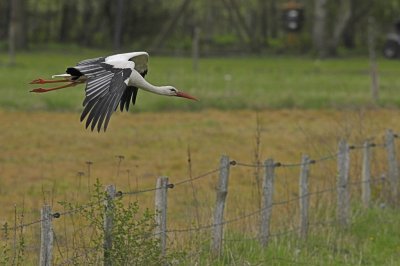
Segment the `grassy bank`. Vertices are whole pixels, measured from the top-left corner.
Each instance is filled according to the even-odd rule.
[[[392,209],[383,209],[376,206],[368,210],[353,209],[359,213],[353,217],[350,228],[343,230],[336,226],[322,225],[312,228],[306,241],[299,239],[296,231],[292,231],[288,234],[278,237],[273,237],[265,250],[256,239],[250,239],[246,236],[236,235],[227,235],[226,237],[237,241],[226,241],[224,245],[224,252],[218,260],[212,260],[207,246],[204,246],[202,252],[196,254],[195,259],[185,261],[185,265],[192,265],[197,262],[201,265],[214,265],[218,266],[229,265],[331,265],[380,265],[393,266],[398,265],[400,258],[400,246],[397,241],[400,236],[400,229],[398,225],[399,213]]]
[[[334,59],[322,61],[305,57],[215,58],[201,59],[198,72],[192,71],[192,62],[189,58],[169,57],[150,57],[148,80],[155,84],[170,84],[195,95],[202,100],[196,104],[180,99],[169,99],[144,92],[139,93],[136,111],[187,110],[197,110],[206,108],[229,109],[309,108],[313,109],[367,106],[371,104],[370,93],[369,63],[367,58]],[[33,87],[27,83],[39,77],[47,78],[54,74],[63,73],[66,67],[73,65],[80,60],[103,55],[108,53],[97,51],[79,51],[75,49],[70,52],[44,52],[22,53],[17,56],[17,65],[13,67],[2,66],[0,73],[0,106],[7,109],[28,110],[80,110],[84,92],[82,86],[42,95],[34,95],[27,92]],[[380,82],[381,88],[379,105],[388,107],[400,106],[399,97],[394,97],[400,89],[400,83],[397,72],[398,62],[381,59],[379,63]],[[1,54],[0,62],[6,62],[6,54]]]

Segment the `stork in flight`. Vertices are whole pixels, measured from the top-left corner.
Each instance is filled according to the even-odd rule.
[[[117,109],[119,104],[121,113],[125,107],[127,112],[131,101],[134,106],[137,96],[138,88],[160,95],[181,97],[194,100],[198,99],[186,93],[179,91],[172,86],[156,86],[149,83],[144,78],[148,71],[147,65],[149,56],[146,52],[132,52],[105,57],[101,57],[80,61],[76,66],[67,68],[66,74],[53,75],[52,78],[61,78],[57,80],[50,80],[38,79],[34,80],[29,84],[63,83],[67,83],[61,86],[50,88],[38,88],[31,90],[31,92],[40,93],[71,87],[81,84],[86,83],[85,94],[85,98],[83,102],[84,109],[79,120],[83,121],[87,116],[86,123],[86,129],[90,126],[92,131],[97,127],[97,131],[100,131],[103,125],[104,131],[106,131],[111,115]]]

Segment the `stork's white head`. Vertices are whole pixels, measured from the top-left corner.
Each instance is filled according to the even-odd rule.
[[[164,95],[172,96],[181,97],[189,99],[198,101],[198,99],[188,94],[177,90],[175,87],[171,86],[164,86],[163,89]]]

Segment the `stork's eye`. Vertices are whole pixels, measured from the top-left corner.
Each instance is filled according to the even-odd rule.
[[[177,90],[173,88],[169,89],[171,92],[177,92]]]

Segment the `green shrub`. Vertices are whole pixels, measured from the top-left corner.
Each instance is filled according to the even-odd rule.
[[[89,227],[94,231],[88,245],[97,250],[90,253],[79,261],[79,263],[91,264],[96,265],[102,261],[104,254],[115,265],[159,265],[174,258],[178,254],[171,254],[164,258],[162,257],[158,239],[154,234],[155,224],[154,214],[147,209],[141,212],[137,202],[131,202],[124,205],[122,196],[118,196],[112,201],[111,205],[112,213],[107,214],[113,217],[112,236],[112,248],[108,252],[103,254],[104,228],[104,215],[105,209],[103,203],[106,198],[106,194],[103,190],[103,186],[96,180],[95,187],[91,194],[89,204],[85,205],[74,204],[65,202],[60,202],[67,210],[72,211],[78,210],[74,215],[80,216]]]

